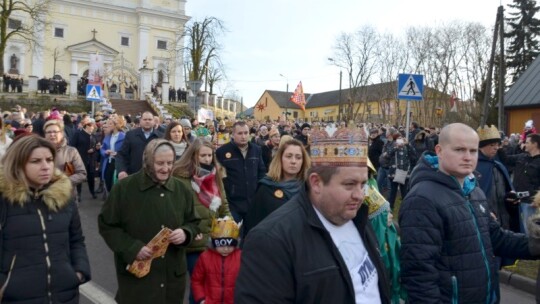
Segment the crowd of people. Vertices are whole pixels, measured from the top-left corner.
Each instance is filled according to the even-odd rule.
[[[498,282],[498,270],[519,260],[540,258],[540,229],[533,220],[540,201],[540,138],[531,121],[526,123],[523,133],[506,136],[492,125],[475,129],[461,123],[424,127],[413,121],[407,134],[404,127],[369,123],[293,123],[285,121],[168,119],[163,120],[147,111],[136,116],[98,113],[94,115],[67,113],[56,108],[34,114],[18,106],[0,117],[0,244],[2,248],[0,270],[0,301],[23,302],[78,303],[78,286],[92,279],[77,207],[101,193],[104,202],[98,218],[99,233],[113,252],[118,286],[115,300],[119,303],[181,303],[186,296],[191,303],[401,303],[499,303],[501,299]],[[87,184],[89,197],[83,197],[82,187]]]

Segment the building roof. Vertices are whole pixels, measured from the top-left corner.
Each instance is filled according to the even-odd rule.
[[[367,98],[361,97],[360,100],[374,101],[378,101],[386,99],[395,98],[397,93],[397,81],[391,81],[393,82],[388,82],[370,85],[359,88],[359,94],[362,96],[367,96]],[[338,105],[340,97],[339,90],[338,90],[324,92],[311,94],[305,92],[306,104],[306,109],[328,106]],[[300,107],[289,100],[293,92],[289,92],[266,90],[281,108],[301,109]],[[342,89],[341,96],[342,103],[347,101],[350,89]]]
[[[540,106],[540,56],[538,56],[510,88],[505,94],[504,99],[505,107],[517,107]]]

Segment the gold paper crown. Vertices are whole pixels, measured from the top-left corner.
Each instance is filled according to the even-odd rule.
[[[496,139],[500,140],[501,136],[498,129],[493,125],[492,124],[490,128],[486,125],[485,124],[483,128],[479,127],[477,130],[477,132],[479,136],[479,140],[482,141]]]
[[[368,213],[370,219],[378,215],[382,212],[386,210],[386,211],[390,211],[390,205],[378,190],[372,185],[368,184],[367,187],[364,200],[368,205]]]
[[[349,128],[343,128],[338,130],[331,136],[325,131],[321,130],[316,132],[312,132],[310,137],[311,143],[310,149],[312,166],[322,166],[339,167],[343,166],[366,167],[368,155],[367,135],[364,129],[355,127],[354,123],[351,123]]]
[[[240,229],[239,225],[232,219],[227,216],[226,217],[217,219],[213,218],[212,221],[212,226],[210,234],[211,239],[226,238],[238,239],[239,235]]]

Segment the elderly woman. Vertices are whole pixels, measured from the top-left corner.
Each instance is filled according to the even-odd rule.
[[[80,219],[77,207],[72,198],[72,186],[68,177],[55,167],[56,146],[35,134],[17,139],[8,149],[0,167],[0,216],[2,228],[0,232],[1,258],[0,284],[5,284],[10,271],[11,275],[3,295],[2,303],[79,303],[78,286],[84,282],[90,280],[90,267],[83,236]]]
[[[64,136],[64,126],[62,121],[53,119],[46,122],[43,127],[46,139],[50,141],[56,147],[55,166],[67,175],[74,187],[82,183],[86,180],[87,173],[84,164],[80,155],[76,148],[67,145],[67,141]],[[78,196],[76,201],[80,203],[82,197]]]
[[[250,229],[254,227],[271,213],[283,205],[297,193],[304,184],[307,172],[311,164],[310,159],[301,142],[295,139],[280,142],[279,148],[274,158],[270,164],[269,170],[266,176],[259,181],[259,184],[253,200],[254,204],[250,208],[247,213],[244,225],[245,233],[246,235]]]
[[[180,160],[175,165],[173,169],[173,175],[181,180],[190,190],[195,199],[195,208],[201,219],[199,227],[201,233],[187,249],[187,260],[189,273],[192,274],[196,262],[199,256],[207,247],[209,239],[209,234],[211,230],[212,218],[221,218],[227,215],[233,217],[230,213],[222,181],[222,177],[217,167],[217,163],[212,143],[204,139],[198,138],[193,142]],[[194,303],[193,299],[190,296],[190,302]]]
[[[116,300],[119,304],[128,303],[182,303],[186,284],[186,256],[185,249],[199,232],[198,225],[200,221],[194,210],[193,193],[182,182],[171,176],[175,156],[174,147],[166,139],[156,139],[148,142],[143,154],[143,169],[125,178],[115,184],[98,217],[99,232],[114,253],[118,286]],[[155,248],[147,246],[148,242],[164,228],[169,228],[171,232],[168,238],[168,246],[163,256],[152,260]],[[151,268],[146,276],[139,278],[126,270],[127,266],[137,261],[147,261],[151,259]]]

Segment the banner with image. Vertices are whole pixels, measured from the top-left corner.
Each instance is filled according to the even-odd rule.
[[[102,78],[104,75],[104,62],[103,57],[102,55],[94,54],[90,54],[89,67],[88,80],[88,84],[93,85],[97,85],[101,86],[102,82]]]

